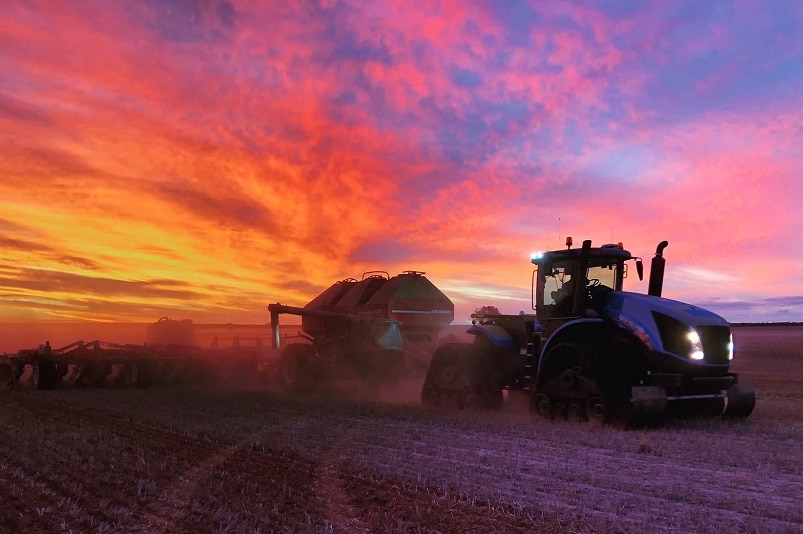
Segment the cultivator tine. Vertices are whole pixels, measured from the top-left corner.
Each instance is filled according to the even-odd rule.
[[[112,364],[101,361],[90,361],[81,366],[77,367],[77,376],[74,382],[76,386],[99,386],[104,384],[106,377],[112,372]]]
[[[160,359],[155,364],[155,378],[159,383],[170,384],[174,384],[180,382],[180,374],[174,361],[164,359]]]
[[[121,387],[128,387],[126,388],[136,387],[139,377],[139,367],[137,362],[126,362],[119,366],[117,373],[114,379],[115,384]]]
[[[0,387],[10,387],[14,382],[14,370],[11,363],[0,363]]]

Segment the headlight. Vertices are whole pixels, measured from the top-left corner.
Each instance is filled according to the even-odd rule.
[[[695,328],[690,328],[688,333],[687,338],[691,345],[689,353],[689,357],[693,360],[704,360],[704,354],[701,339],[698,333]]]
[[[729,361],[733,360],[734,352],[734,346],[732,334],[730,334],[729,338],[729,342],[727,346],[728,354],[728,359]]]

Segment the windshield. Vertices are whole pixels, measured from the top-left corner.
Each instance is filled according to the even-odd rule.
[[[600,261],[585,268],[577,261],[552,264],[548,267],[542,267],[543,277],[543,289],[538,292],[537,299],[541,316],[545,318],[554,317],[567,317],[573,314],[575,282],[583,283],[588,289],[584,297],[586,305],[593,306],[592,297],[608,290],[621,290],[622,276],[622,263]]]
[[[610,264],[603,266],[593,266],[589,267],[587,273],[588,285],[593,286],[605,286],[611,289],[616,289],[617,285],[616,281],[618,272],[618,265],[614,264]]]

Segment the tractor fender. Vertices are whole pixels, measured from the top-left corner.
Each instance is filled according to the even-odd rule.
[[[537,368],[537,376],[540,377],[542,369],[545,364],[546,356],[554,345],[566,341],[576,342],[579,340],[584,340],[587,336],[580,336],[574,333],[581,329],[587,329],[598,328],[605,325],[607,322],[600,318],[583,318],[569,321],[559,327],[546,341],[541,348]],[[588,341],[593,341],[589,338]]]
[[[517,343],[507,330],[497,325],[472,325],[467,331],[467,333],[479,336],[483,336],[489,340],[493,346],[507,351],[510,350],[516,350],[519,348]]]

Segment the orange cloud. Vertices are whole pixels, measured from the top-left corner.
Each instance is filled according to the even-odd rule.
[[[667,289],[693,301],[726,290],[739,300],[764,297],[746,290],[770,262],[781,275],[764,287],[778,297],[799,292],[798,255],[778,254],[799,223],[800,110],[782,87],[800,84],[770,49],[764,62],[745,57],[735,45],[753,18],[776,39],[790,38],[772,10],[750,9],[748,21],[736,12],[725,18],[702,7],[696,11],[698,29],[683,24],[682,6],[620,7],[555,4],[469,4],[450,0],[421,6],[397,0],[356,7],[345,2],[216,2],[83,4],[61,9],[46,2],[13,2],[0,17],[1,73],[0,130],[13,133],[0,142],[0,303],[0,321],[16,317],[151,320],[172,310],[194,317],[263,322],[268,301],[302,304],[336,280],[368,270],[423,269],[468,309],[497,297],[517,312],[528,300],[531,249],[561,246],[566,233],[600,242],[624,240],[632,251],[648,257],[658,241],[667,238],[678,277]],[[753,107],[749,82],[767,71],[781,81],[763,88],[769,96]]]

